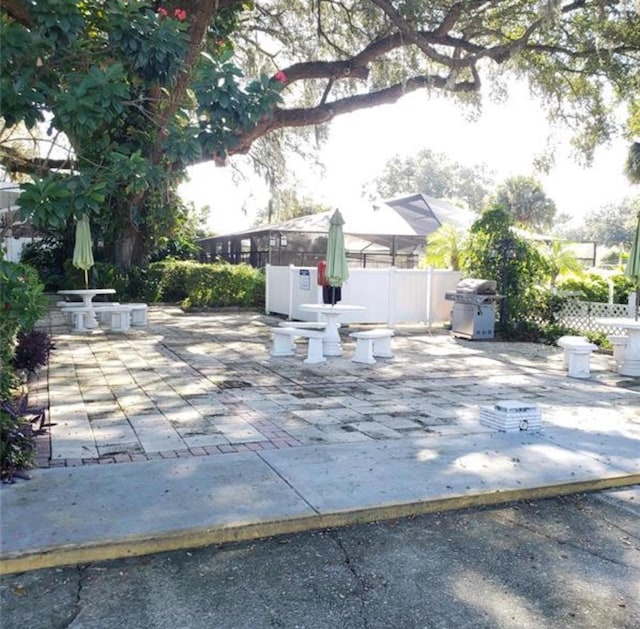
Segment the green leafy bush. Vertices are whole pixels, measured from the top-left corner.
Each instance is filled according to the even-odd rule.
[[[4,482],[10,482],[18,471],[29,465],[33,452],[32,428],[30,422],[25,420],[24,415],[26,400],[18,395],[17,385],[19,384],[15,367],[16,347],[16,338],[20,332],[29,332],[45,311],[46,299],[42,293],[43,287],[40,283],[37,272],[29,266],[5,261],[0,250],[0,476]],[[13,402],[17,399],[21,399],[17,405]]]
[[[548,344],[554,345],[560,337],[567,335],[578,336],[582,335],[582,332],[574,328],[562,324],[554,323],[542,325],[542,341]]]
[[[611,275],[608,279],[596,273],[588,273],[579,277],[571,276],[561,279],[558,283],[558,288],[561,293],[569,293],[576,299],[583,301],[606,303],[609,297],[609,279],[613,285],[613,299],[614,303],[627,303],[629,295],[633,290],[633,284],[631,280],[622,273]]]
[[[610,341],[608,339],[606,333],[594,331],[589,331],[585,334],[589,341],[597,345],[602,349],[608,350],[612,350],[612,346]]]
[[[264,305],[264,297],[265,281],[263,273],[247,265],[230,265],[223,262],[211,265],[202,264],[193,266],[187,280],[186,288],[188,294],[181,304],[185,309],[213,307],[256,307]]]
[[[21,470],[30,467],[35,449],[32,423],[25,418],[26,412],[26,398],[21,398],[17,405],[5,400],[0,405],[0,479],[6,483],[13,482],[15,476],[20,474]]]
[[[615,303],[628,303],[629,294],[634,291],[633,281],[622,273],[611,277],[614,287],[614,294],[613,299]]]
[[[17,332],[31,330],[39,318],[44,314],[46,306],[46,299],[43,294],[43,287],[39,282],[37,271],[26,265],[13,263],[0,259],[0,402],[10,399],[12,389],[15,383],[15,374],[13,364]]]
[[[54,292],[64,287],[65,278],[65,261],[69,258],[64,245],[55,239],[50,237],[40,240],[35,240],[29,243],[23,248],[21,256],[21,262],[35,268],[39,274],[40,280],[44,285],[44,290]]]
[[[152,301],[175,302],[180,302],[188,296],[187,287],[188,278],[191,274],[196,272],[199,267],[206,266],[196,262],[171,260],[156,262],[149,265],[150,283],[153,289],[155,299]]]
[[[97,261],[91,270],[96,286],[114,288],[119,301],[129,301],[138,297],[136,292],[131,290],[132,278],[136,269],[130,269],[126,271],[121,270],[110,264]]]
[[[504,301],[499,304],[500,321],[497,327],[498,333],[509,338],[533,335],[542,321],[548,320],[549,312],[548,298],[541,287],[545,284],[549,274],[549,267],[545,259],[530,242],[520,237],[514,232],[512,220],[507,212],[498,206],[486,210],[471,228],[463,268],[466,276],[496,280],[500,294],[504,296]]]
[[[220,307],[237,307],[260,308],[265,304],[265,277],[264,272],[247,265],[231,265],[223,262],[214,264],[204,264],[193,261],[175,260],[163,260],[144,267],[134,267],[126,271],[118,269],[112,265],[104,263],[96,263],[94,269],[97,285],[115,289],[119,302],[132,301],[180,303],[184,309]]]
[[[34,372],[41,367],[48,363],[50,353],[55,347],[49,334],[41,330],[32,329],[28,331],[19,331],[17,337],[17,343],[14,356],[13,365],[16,370],[22,370],[30,372]]]
[[[607,302],[609,290],[607,280],[600,276],[590,273],[580,277],[569,277],[560,280],[557,285],[559,292],[572,295],[576,299],[583,301],[602,302]]]
[[[264,273],[247,265],[230,265],[226,263],[205,264],[192,261],[174,260],[166,260],[152,263],[144,270],[135,270],[139,280],[136,288],[139,292],[137,297],[149,302],[179,302],[184,309],[215,307],[259,307],[264,305],[264,296],[265,284]]]

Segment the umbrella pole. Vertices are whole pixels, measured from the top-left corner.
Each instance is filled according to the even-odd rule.
[[[84,272],[85,278],[85,288],[88,289],[88,272],[85,268]]]

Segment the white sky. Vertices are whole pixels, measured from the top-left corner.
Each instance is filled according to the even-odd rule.
[[[535,172],[533,160],[545,150],[550,130],[540,106],[529,99],[525,86],[515,86],[504,104],[485,104],[484,114],[473,122],[467,121],[463,110],[454,103],[420,93],[411,94],[395,104],[366,110],[336,118],[331,124],[329,139],[321,153],[326,170],[322,179],[308,180],[305,194],[332,207],[340,207],[361,200],[362,185],[379,175],[389,159],[398,153],[404,157],[425,148],[447,154],[450,159],[469,166],[484,163],[495,172],[498,183],[507,177],[519,175],[533,176],[541,182],[547,195],[555,201],[559,213],[569,213],[578,222],[588,212],[637,194],[622,173],[628,145],[623,140],[597,150],[593,168],[583,169],[577,162],[566,139],[553,135],[553,141],[559,143],[555,165],[548,176]],[[254,223],[256,209],[265,207],[268,198],[264,186],[257,180],[239,185],[233,184],[231,167],[217,168],[212,164],[203,164],[191,170],[191,182],[181,188],[182,197],[198,206],[210,205],[209,228],[218,233],[226,233],[248,228]],[[249,207],[249,213],[242,212],[243,203]]]

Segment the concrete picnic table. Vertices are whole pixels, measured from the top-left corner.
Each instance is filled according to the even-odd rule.
[[[343,352],[341,341],[339,334],[339,318],[344,314],[356,311],[361,311],[367,309],[363,306],[344,304],[308,304],[301,304],[298,308],[302,311],[318,313],[326,318],[327,324],[323,341],[323,356],[341,356]]]
[[[596,321],[599,325],[617,327],[626,330],[628,337],[628,341],[622,355],[620,364],[618,368],[618,374],[628,376],[640,376],[640,320],[636,320],[631,318],[597,318]]]
[[[72,296],[80,296],[83,302],[83,307],[87,308],[89,312],[84,324],[86,328],[92,329],[97,327],[98,323],[93,308],[93,298],[98,295],[102,295],[115,294],[115,289],[109,288],[95,289],[66,289],[57,291],[59,295]]]

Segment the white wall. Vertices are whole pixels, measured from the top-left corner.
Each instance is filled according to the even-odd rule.
[[[12,262],[20,262],[21,255],[23,247],[28,243],[32,242],[33,238],[18,238],[8,237],[3,239],[2,238],[1,246],[5,253],[5,260]]]
[[[445,300],[444,295],[446,290],[454,290],[463,275],[459,272],[429,269],[399,269],[392,267],[380,269],[354,268],[349,270],[350,276],[343,286],[341,303],[364,306],[366,310],[343,315],[341,321],[347,323],[384,323],[390,326],[400,323],[424,323],[428,325],[449,322],[452,303]],[[319,315],[300,311],[299,306],[305,303],[322,303],[322,289],[317,286],[317,271],[315,267],[279,267],[267,265],[266,270],[266,312],[283,315],[296,320],[315,320]]]

